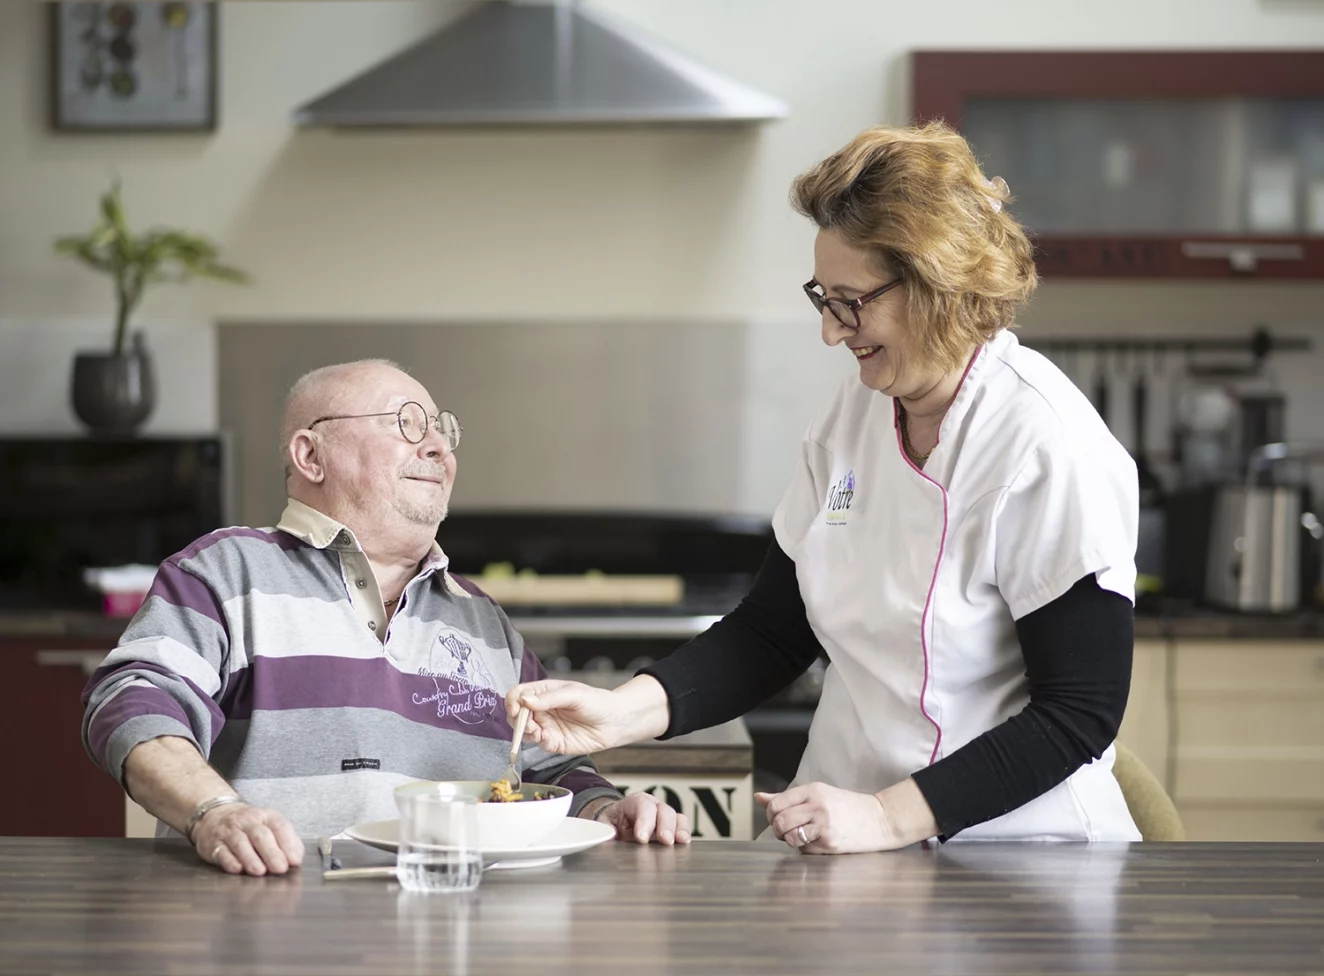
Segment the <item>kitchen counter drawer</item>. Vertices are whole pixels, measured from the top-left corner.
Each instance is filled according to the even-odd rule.
[[[0,813],[0,835],[27,836],[123,836],[125,827],[125,795],[117,783],[89,759],[81,742],[82,692],[88,678],[82,662],[99,662],[106,651],[69,636],[26,639],[0,639],[0,660],[4,660],[7,695],[0,713],[0,734],[7,748]]]
[[[1275,841],[1280,842],[1305,841],[1324,842],[1324,805],[1288,806],[1278,805],[1274,806],[1184,803],[1179,805],[1179,812],[1190,841]]]
[[[1172,795],[1180,807],[1188,801],[1235,801],[1245,803],[1281,801],[1277,803],[1324,804],[1324,748],[1306,746],[1270,749],[1241,746],[1217,747],[1197,747],[1181,745],[1178,749],[1175,765],[1175,788]]]
[[[1136,640],[1134,651],[1131,685],[1125,714],[1117,738],[1132,751],[1165,786],[1170,789],[1170,724],[1172,717],[1167,696],[1167,669],[1170,647],[1163,641]]]
[[[1317,697],[1324,708],[1324,641],[1190,641],[1177,641],[1174,675],[1174,694],[1179,700],[1194,695],[1244,700],[1250,697]]]
[[[1317,698],[1259,698],[1238,702],[1201,698],[1184,699],[1177,713],[1177,736],[1183,750],[1206,748],[1222,749],[1239,748],[1254,750],[1261,756],[1272,756],[1281,751],[1284,756],[1313,748],[1324,756],[1324,696]]]

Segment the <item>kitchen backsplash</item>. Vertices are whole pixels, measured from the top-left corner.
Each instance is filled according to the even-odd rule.
[[[50,319],[39,321],[0,318],[0,434],[72,434],[84,431],[70,407],[69,391],[73,356],[82,351],[109,352],[112,336],[111,318]],[[218,429],[216,330],[211,324],[153,321],[141,323],[154,364],[157,380],[157,407],[140,432],[144,434],[213,434]]]
[[[370,356],[394,357],[421,378],[443,405],[455,410],[467,427],[454,503],[465,508],[585,507],[769,514],[780,497],[808,419],[852,366],[842,351],[822,348],[811,316],[770,323],[696,322],[313,324],[249,322],[213,326],[152,322],[146,326],[159,377],[159,405],[143,433],[206,433],[224,426],[236,435],[240,521],[270,522],[278,515],[282,493],[275,435],[285,389],[302,371],[331,362]],[[109,329],[103,321],[0,322],[0,434],[76,433],[80,429],[68,405],[69,368],[74,351],[104,347]],[[1263,378],[1243,384],[1285,392],[1288,439],[1324,444],[1324,329],[1307,321],[1270,321],[1275,333],[1310,337],[1316,346],[1310,353],[1272,356]],[[1174,403],[1182,384],[1183,358],[1175,355],[1158,370],[1150,363],[1148,444],[1163,476]],[[1111,380],[1110,422],[1124,445],[1133,444],[1130,393],[1136,360],[1125,355],[1104,363]],[[1090,321],[1053,328],[1042,313],[1020,333],[1028,341],[1050,335],[1145,334],[1139,327],[1108,330]],[[1088,393],[1099,366],[1087,352],[1058,361]],[[1249,335],[1250,323],[1213,329],[1182,323],[1149,329],[1166,334]]]
[[[811,316],[792,323],[758,325],[721,322],[636,322],[492,324],[222,324],[219,329],[220,420],[235,433],[238,461],[238,512],[243,522],[269,524],[279,516],[283,496],[276,436],[284,393],[301,373],[324,364],[374,356],[396,360],[427,386],[441,407],[455,411],[465,430],[453,503],[456,508],[585,508],[771,514],[788,480],[801,437],[815,410],[854,366],[844,352],[824,350]]]
[[[455,411],[466,429],[454,499],[456,508],[594,508],[771,514],[791,473],[799,439],[811,417],[853,365],[843,351],[823,348],[811,318],[775,323],[691,322],[269,325],[262,323],[224,324],[219,328],[220,418],[238,442],[239,515],[244,521],[271,522],[283,499],[275,439],[283,393],[301,372],[329,362],[376,356],[397,359],[430,388],[440,405]],[[1243,388],[1277,388],[1286,393],[1288,438],[1324,441],[1319,418],[1324,418],[1324,330],[1286,323],[1272,326],[1279,334],[1320,338],[1310,353],[1272,356],[1262,377],[1239,384]],[[1089,353],[1057,359],[1088,394],[1101,367],[1110,379],[1109,421],[1121,442],[1132,446],[1131,387],[1138,364],[1134,356],[1111,357],[1101,363]],[[1150,380],[1147,446],[1162,477],[1174,474],[1165,463],[1176,396],[1183,390],[1184,358],[1176,354],[1158,366],[1145,359]],[[1024,328],[1022,338],[1080,334],[1081,329]],[[1151,332],[1212,334],[1178,327]],[[1250,325],[1218,331],[1249,336]]]

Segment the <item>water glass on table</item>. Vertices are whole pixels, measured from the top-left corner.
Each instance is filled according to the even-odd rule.
[[[477,802],[473,796],[430,793],[407,797],[402,802],[397,860],[397,878],[404,889],[417,892],[453,892],[474,890],[480,882],[483,869],[482,854],[478,847]]]

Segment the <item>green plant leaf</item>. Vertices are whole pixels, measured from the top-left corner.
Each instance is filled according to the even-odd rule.
[[[113,184],[111,189],[103,195],[100,202],[102,214],[107,224],[114,228],[116,232],[122,236],[130,235],[120,195],[120,184],[117,179]]]
[[[139,260],[140,250],[136,241],[130,233],[117,233],[109,247],[112,263],[121,268],[128,269]]]
[[[120,184],[117,179],[100,199],[100,219],[88,234],[63,236],[53,244],[55,253],[76,258],[95,270],[108,274],[113,280],[117,301],[117,309],[114,347],[117,352],[122,349],[130,317],[140,302],[147,287],[155,283],[184,283],[197,275],[238,284],[248,281],[248,275],[239,269],[220,263],[218,245],[204,235],[168,228],[154,228],[137,235],[130,229],[121,199]]]
[[[110,261],[99,251],[92,244],[87,238],[75,237],[66,237],[56,241],[55,250],[59,253],[76,257],[96,270],[106,273],[110,273],[112,269]]]
[[[242,284],[250,283],[251,279],[247,272],[234,267],[218,264],[211,264],[204,270],[197,273],[218,280]]]
[[[107,223],[103,222],[92,229],[87,238],[90,246],[97,250],[102,250],[110,246],[116,238],[117,232],[115,228]]]
[[[175,231],[167,231],[160,234],[160,239],[169,250],[173,259],[189,265],[197,265],[215,261],[219,253],[219,247],[204,236]]]

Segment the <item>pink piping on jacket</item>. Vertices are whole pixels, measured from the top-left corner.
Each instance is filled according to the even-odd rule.
[[[928,761],[930,765],[935,761],[941,744],[942,734],[941,726],[929,713],[925,703],[930,676],[930,655],[927,640],[927,628],[937,578],[945,550],[949,511],[948,494],[945,488],[916,465],[904,448],[899,421],[899,400],[894,400],[894,425],[900,454],[918,475],[940,490],[943,501],[943,526],[938,556],[936,560],[921,619],[921,646],[924,659],[924,676],[921,691],[920,704],[921,714],[935,727],[936,735],[934,746]],[[983,349],[982,345],[971,358],[964,372],[953,400],[958,394]],[[941,432],[934,446],[941,442]]]

